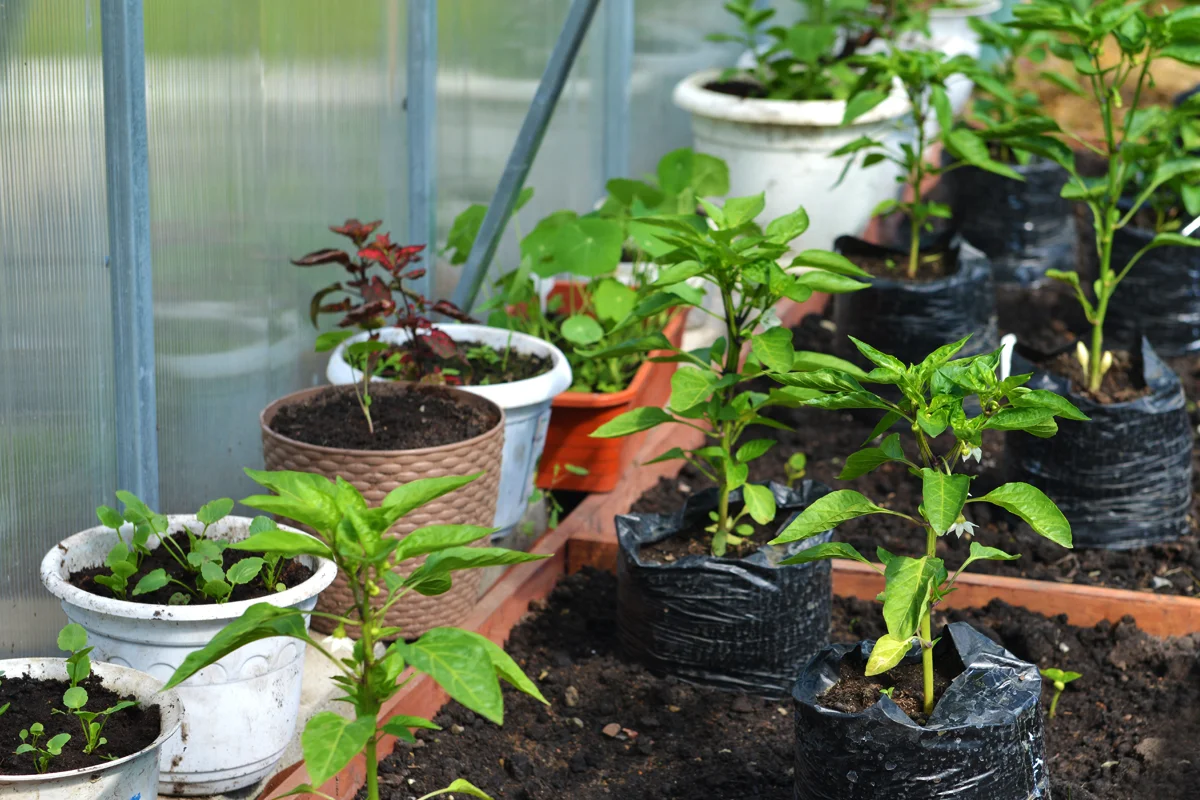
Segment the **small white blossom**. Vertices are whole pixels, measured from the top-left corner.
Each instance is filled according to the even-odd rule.
[[[973,457],[977,462],[981,462],[982,452],[981,447],[974,446],[964,441],[961,446],[964,463],[970,461]]]
[[[972,534],[977,525],[967,520],[963,515],[959,515],[955,523],[951,525],[948,532],[952,532],[956,534],[961,538],[964,533],[968,534]]]

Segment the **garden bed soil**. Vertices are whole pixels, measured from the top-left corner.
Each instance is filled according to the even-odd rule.
[[[353,386],[331,387],[309,400],[280,407],[270,423],[270,428],[278,434],[307,444],[340,449],[376,451],[409,450],[438,447],[475,438],[497,425],[497,416],[476,406],[459,402],[453,393],[432,388],[395,392],[380,391],[373,393],[370,409],[375,431],[371,434]]]
[[[159,568],[163,569],[168,577],[194,587],[199,575],[187,571],[161,544],[145,557],[138,572],[128,579],[129,590],[125,599],[136,604],[167,605],[173,595],[182,590],[177,584],[170,584],[156,591],[136,596],[132,594],[132,589],[142,577]],[[115,597],[109,589],[95,581],[97,575],[111,575],[111,570],[104,566],[73,572],[68,579],[71,584],[84,591],[106,598]],[[281,569],[280,580],[288,589],[297,586],[310,578],[314,572],[297,560],[289,559]],[[234,586],[228,601],[252,600],[272,595],[276,592],[257,579],[251,583]],[[226,570],[236,562],[256,554],[238,550],[227,550],[222,553],[222,569]],[[175,532],[166,537],[185,554],[189,552],[189,541],[183,532]],[[209,605],[215,602],[206,596],[193,596],[187,605]]]
[[[615,577],[590,570],[565,578],[546,601],[534,604],[535,612],[513,630],[507,649],[552,701],[548,707],[506,688],[504,727],[500,729],[452,702],[435,717],[442,731],[418,731],[416,745],[401,744],[379,767],[384,800],[411,800],[463,776],[494,797],[518,800],[622,798],[668,800],[702,797],[718,800],[793,800],[794,712],[791,701],[767,700],[693,686],[652,675],[617,655],[615,637]],[[1200,634],[1166,641],[1150,637],[1128,621],[1082,629],[995,601],[984,609],[935,612],[935,629],[950,621],[967,621],[1017,655],[1036,664],[1080,671],[1084,677],[1071,684],[1059,703],[1057,719],[1046,722],[1049,766],[1055,796],[1075,800],[1181,800],[1192,796],[1200,770],[1193,751],[1200,732],[1200,683],[1195,666]],[[878,604],[837,598],[831,639],[852,642],[885,632]],[[1048,707],[1052,693],[1047,685],[1042,704]]]
[[[49,772],[61,772],[92,767],[139,752],[153,743],[160,734],[160,719],[157,706],[127,708],[110,715],[101,734],[108,742],[91,755],[82,752],[85,742],[78,719],[72,714],[51,713],[55,709],[63,710],[62,695],[71,686],[67,681],[33,679],[24,677],[0,678],[0,707],[12,703],[7,711],[0,715],[0,775],[26,775],[35,773],[32,754],[15,755],[13,751],[21,744],[19,733],[34,723],[42,723],[46,732],[39,744],[44,747],[50,738],[61,733],[70,734],[71,738],[60,755],[53,758],[49,766]],[[99,676],[91,675],[80,684],[88,693],[87,710],[98,711],[112,707],[125,698],[102,686]]]
[[[466,348],[467,343],[463,341],[461,351],[464,357],[446,359],[442,369],[449,367],[458,370],[457,381],[454,385],[497,385],[532,378],[550,371],[553,365],[552,358],[511,351],[507,353],[487,345],[473,345]],[[410,352],[410,345],[390,346],[379,358],[384,361],[391,355],[404,355]],[[378,373],[381,377],[393,380],[405,377],[395,368],[386,368]],[[491,356],[479,355],[480,350],[490,351]],[[475,355],[467,355],[468,351],[475,351]]]

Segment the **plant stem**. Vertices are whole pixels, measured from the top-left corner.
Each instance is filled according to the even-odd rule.
[[[920,233],[924,223],[922,207],[922,184],[924,176],[924,152],[926,147],[925,128],[926,117],[923,105],[924,101],[924,91],[915,94],[910,93],[910,102],[912,106],[917,133],[916,150],[916,160],[910,177],[913,199],[910,208],[910,239],[908,275],[911,280],[916,278],[919,264],[920,242]]]
[[[1061,691],[1056,690],[1053,696],[1048,714],[1049,719],[1054,719],[1056,715],[1056,710],[1057,704],[1062,693]]]
[[[926,647],[925,643],[932,642],[931,617],[931,606],[927,606],[921,620],[920,627],[920,633],[922,641],[922,659],[924,702],[924,713],[928,715],[932,713],[934,706],[934,675],[932,647]],[[932,527],[927,527],[927,538],[926,555],[930,558],[936,557],[936,544],[937,536]]]
[[[368,792],[368,800],[379,800],[378,777],[377,773],[378,769],[376,751],[377,745],[376,738],[376,734],[373,733],[368,740],[364,752],[366,763],[366,781]]]

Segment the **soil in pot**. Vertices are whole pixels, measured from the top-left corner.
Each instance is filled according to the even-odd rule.
[[[421,449],[441,446],[474,438],[493,428],[498,422],[495,414],[478,406],[460,402],[452,392],[434,387],[415,389],[400,387],[393,391],[373,389],[370,409],[375,433],[370,431],[352,386],[336,386],[305,401],[281,407],[270,422],[271,429],[281,435],[312,445],[343,449],[376,451]]]
[[[177,593],[187,594],[182,588],[173,582],[156,591],[138,595],[132,595],[132,589],[142,577],[157,569],[163,569],[169,578],[195,588],[200,575],[185,568],[161,545],[144,558],[140,570],[128,579],[130,589],[125,599],[131,602],[156,605],[168,605]],[[67,580],[81,590],[107,598],[114,597],[113,593],[94,579],[98,576],[112,574],[107,567],[101,566],[72,573]],[[275,588],[267,586],[257,577],[253,582],[234,586],[227,602],[258,599],[276,593]],[[281,568],[279,579],[288,589],[297,586],[310,578],[314,571],[295,559],[286,562]],[[238,561],[256,554],[237,550],[227,550],[222,553],[222,569],[226,570]],[[190,546],[187,536],[181,530],[167,535],[176,550],[188,554]],[[198,590],[189,596],[188,605],[208,605],[216,602]]]
[[[418,731],[416,746],[402,745],[380,767],[386,800],[411,800],[463,776],[496,798],[594,800],[617,797],[635,799],[792,800],[794,719],[790,701],[763,700],[658,678],[619,657],[615,639],[615,576],[587,571],[563,580],[548,600],[534,603],[534,613],[513,630],[507,648],[553,703],[549,708],[506,688],[504,728],[493,726],[452,702],[436,718],[443,731]],[[935,613],[935,627],[950,621],[966,621],[1020,657],[1040,665],[1083,672],[1059,702],[1057,719],[1047,721],[1047,741],[1054,796],[1074,800],[1190,799],[1200,771],[1193,754],[1200,737],[1200,676],[1194,670],[1200,635],[1165,641],[1148,636],[1129,622],[1083,629],[997,602],[984,609]],[[878,604],[836,597],[831,638],[837,642],[873,638],[884,632]]]
[[[688,555],[711,556],[713,534],[705,530],[705,524],[696,524],[658,542],[641,547],[639,553],[644,560],[667,563]],[[739,524],[750,524],[754,530],[737,545],[729,545],[726,551],[726,558],[741,558],[750,556],[776,536],[786,516],[780,513],[775,520],[766,525],[760,525],[748,516],[743,518]],[[637,512],[669,514],[676,512],[683,502],[677,502],[668,506],[669,498],[661,498],[665,501],[653,507],[638,507]],[[730,514],[735,517],[742,509],[741,504],[730,503]]]
[[[506,352],[481,343],[460,348],[460,357],[448,359],[439,364],[444,374],[451,375],[445,370],[453,369],[456,373],[449,379],[455,381],[454,385],[496,385],[532,378],[550,371],[553,365],[552,358],[513,351]],[[410,353],[409,345],[393,345],[377,357],[386,364],[377,374],[390,380],[407,379],[407,373],[395,366],[386,366],[390,356],[405,357]]]
[[[898,254],[894,256],[860,253],[847,254],[848,258],[859,267],[874,276],[892,280],[925,283],[940,280],[958,271],[958,263],[953,254],[945,252],[922,252],[919,257],[919,267],[916,277],[910,277],[907,271],[907,258]]]
[[[25,677],[0,678],[0,708],[10,704],[6,712],[0,715],[0,775],[27,775],[35,772],[32,754],[17,755],[12,752],[21,744],[20,733],[34,723],[42,723],[46,732],[40,743],[43,747],[50,738],[61,733],[69,734],[72,738],[49,764],[49,772],[61,772],[92,767],[139,752],[152,744],[160,733],[160,720],[157,706],[127,708],[110,715],[101,734],[108,742],[89,755],[82,752],[86,743],[79,720],[72,714],[52,713],[56,709],[63,712],[63,695],[71,685],[66,681],[33,679]],[[98,676],[92,674],[80,684],[88,693],[87,711],[102,711],[126,699],[103,686]]]
[[[875,704],[881,694],[890,692],[891,699],[911,718],[922,725],[928,720],[923,711],[923,672],[920,664],[903,664],[882,675],[866,676],[861,666],[847,662],[842,663],[838,682],[818,698],[822,706],[847,713],[860,713]],[[957,674],[943,660],[935,660],[934,683],[935,704]]]

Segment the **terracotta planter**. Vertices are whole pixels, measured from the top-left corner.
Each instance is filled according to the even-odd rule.
[[[669,398],[671,377],[677,367],[677,363],[657,363],[646,361],[639,368],[629,386],[620,392],[604,393],[564,392],[555,397],[552,403],[552,415],[537,479],[539,488],[594,492],[610,492],[630,466],[634,455],[645,439],[645,433],[618,439],[592,439],[590,434],[606,422],[634,408],[645,406],[663,406]],[[681,345],[688,310],[684,309],[672,315],[663,332],[674,346]],[[585,468],[589,474],[577,476],[564,468],[568,464]],[[654,355],[666,355],[668,351],[655,351]]]
[[[289,394],[269,405],[260,416],[266,469],[313,472],[332,478],[340,476],[355,486],[371,504],[377,504],[393,489],[419,478],[485,473],[479,479],[426,505],[402,519],[389,533],[400,538],[420,527],[432,524],[467,524],[492,527],[497,500],[504,435],[504,414],[492,401],[463,391],[438,386],[435,391],[455,393],[464,404],[495,411],[498,421],[490,430],[472,439],[438,447],[412,450],[373,451],[332,448],[307,444],[275,433],[269,426],[281,407],[301,403],[324,392],[349,390],[332,387],[316,387]],[[477,602],[481,572],[473,569],[456,576],[450,591],[435,597],[413,596],[387,614],[386,625],[402,628],[409,637],[417,636],[433,627],[459,625]],[[351,593],[341,573],[320,596],[317,610],[340,613],[351,603]],[[374,393],[423,391],[429,388],[402,384],[380,384]],[[313,628],[327,632],[333,627],[323,618],[313,618]],[[405,575],[421,563],[422,559],[408,563]]]

